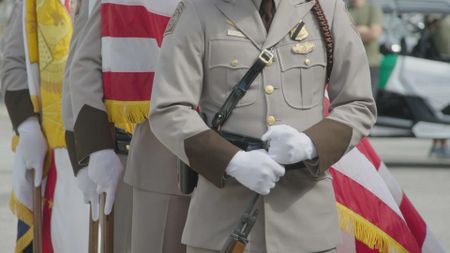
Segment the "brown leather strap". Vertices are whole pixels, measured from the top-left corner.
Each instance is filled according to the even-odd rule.
[[[318,22],[325,45],[326,49],[327,57],[327,84],[330,80],[331,74],[333,68],[334,60],[334,39],[330,28],[326,17],[319,1],[320,0],[316,0],[316,2],[312,9],[312,11],[316,18]]]

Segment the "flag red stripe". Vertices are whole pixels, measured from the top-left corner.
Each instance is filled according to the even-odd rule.
[[[365,138],[361,140],[361,141],[357,146],[357,147],[364,156],[373,164],[377,171],[379,170],[382,161],[381,160],[381,159],[373,148],[369,142],[367,138]]]
[[[134,72],[129,73],[119,72],[103,72],[104,92],[104,99],[118,100],[123,101],[146,101],[150,100],[154,76],[154,72],[144,72],[140,73]]]
[[[377,249],[371,249],[363,243],[357,240],[355,240],[355,248],[357,253],[379,253],[381,252]]]
[[[405,194],[403,194],[403,196],[402,201],[400,205],[400,209],[406,221],[417,241],[420,247],[421,249],[423,245],[426,237],[427,231],[427,225],[413,205]]]
[[[104,3],[101,8],[102,22],[102,37],[126,37],[149,38],[153,38],[157,40],[159,46],[161,46],[165,29],[170,19],[168,16],[163,16],[150,12],[143,6],[131,6],[116,4]]]
[[[355,181],[336,170],[332,168],[331,172],[333,176],[333,184],[336,195],[336,200],[348,208],[360,215],[373,224],[385,232],[404,247],[411,253],[419,253],[421,252],[413,235],[405,222],[388,206],[380,200],[372,193]]]

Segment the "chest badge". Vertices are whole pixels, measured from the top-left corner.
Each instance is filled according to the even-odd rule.
[[[314,50],[315,46],[315,44],[311,42],[304,42],[302,43],[296,43],[292,48],[292,52],[295,54],[306,54],[310,53]]]
[[[290,32],[290,38],[293,40],[297,41],[301,41],[305,39],[309,36],[309,33],[306,27],[305,28],[305,23],[302,21],[300,21]]]

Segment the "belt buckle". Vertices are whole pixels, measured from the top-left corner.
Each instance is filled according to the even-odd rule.
[[[268,65],[272,64],[274,56],[272,52],[271,52],[267,49],[263,49],[265,50],[262,50],[258,57],[261,61],[267,65]]]

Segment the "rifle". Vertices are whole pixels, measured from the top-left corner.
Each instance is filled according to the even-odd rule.
[[[245,212],[241,216],[240,221],[238,225],[230,236],[222,249],[219,253],[243,253],[248,242],[248,236],[252,229],[256,221],[258,213],[258,209],[256,208],[256,204],[260,197],[257,193],[252,199],[248,207]]]

